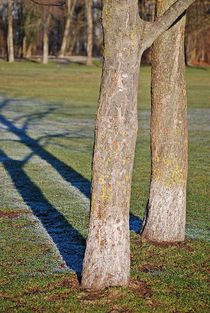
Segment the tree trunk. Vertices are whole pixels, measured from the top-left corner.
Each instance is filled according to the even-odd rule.
[[[33,44],[31,43],[30,42],[27,48],[25,57],[28,59],[30,59],[32,55],[32,52]]]
[[[149,240],[163,242],[176,242],[185,240],[186,191],[188,158],[187,151],[188,142],[187,127],[187,108],[185,78],[184,47],[184,39],[185,17],[182,17],[177,23],[163,34],[155,41],[152,54],[152,104],[151,127],[152,170],[148,211],[146,223],[142,235]],[[175,0],[163,0],[165,1],[157,2],[157,14],[162,15]]]
[[[21,53],[23,58],[27,57],[26,56],[27,45],[27,41],[26,36],[24,36],[22,44],[22,53]]]
[[[48,64],[49,47],[49,32],[50,16],[50,12],[45,7],[44,12],[44,17],[43,34],[43,64]]]
[[[64,32],[62,40],[61,48],[59,53],[59,57],[64,57],[66,53],[67,46],[69,34],[70,32],[70,28],[72,19],[72,15],[75,5],[75,0],[74,1],[72,5],[72,0],[68,0],[67,5],[67,16],[65,26]]]
[[[11,63],[14,62],[14,50],[13,33],[13,2],[12,0],[8,0],[8,23],[7,40],[8,57],[8,61]]]
[[[104,35],[104,60],[96,125],[94,154],[93,159],[92,193],[89,232],[83,266],[82,288],[100,289],[110,286],[125,286],[129,283],[130,260],[129,225],[129,212],[132,172],[137,132],[137,99],[139,68],[142,52],[150,46],[156,38],[168,28],[193,0],[178,0],[173,7],[155,22],[145,22],[138,16],[138,0],[103,0],[103,6],[102,19]]]
[[[138,34],[137,30],[138,12],[137,1],[104,1],[103,16],[104,42],[104,61],[99,104],[97,116],[93,165],[91,212],[89,231],[83,269],[82,286],[85,288],[100,289],[108,286],[127,285],[129,280],[130,260],[129,231],[129,208],[132,172],[137,131],[137,96],[140,55]]]
[[[87,25],[87,60],[86,64],[89,66],[92,65],[92,59],[93,41],[93,25],[92,8],[92,0],[85,0],[86,6]]]

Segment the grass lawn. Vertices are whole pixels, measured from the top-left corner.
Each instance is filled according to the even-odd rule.
[[[208,265],[207,261],[209,244],[208,222],[210,199],[210,69],[188,68],[186,73],[188,89],[189,119],[189,170],[187,212],[186,242],[170,246],[166,245],[160,246],[144,242],[139,235],[131,231],[131,282],[129,288],[112,288],[93,293],[81,290],[78,281],[81,270],[88,224],[89,197],[94,124],[101,71],[100,67],[88,67],[74,64],[62,65],[51,63],[46,66],[40,64],[20,62],[13,64],[0,61],[0,190],[1,194],[0,209],[0,312],[10,313],[15,312],[70,312],[74,313],[93,312],[144,312],[174,313],[187,312],[208,312]],[[150,174],[149,126],[150,110],[150,67],[141,67],[141,88],[139,98],[139,129],[133,178],[131,206],[131,230],[138,229],[147,203]]]

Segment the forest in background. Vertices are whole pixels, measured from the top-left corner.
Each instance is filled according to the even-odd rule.
[[[0,0],[0,58],[11,60],[23,58],[28,59],[32,58],[43,57],[43,63],[48,63],[48,55],[53,56],[67,57],[74,55],[84,56],[88,55],[88,59],[87,63],[91,64],[92,57],[101,57],[103,53],[103,34],[101,24],[101,18],[102,0],[68,0],[64,1],[60,0]],[[187,11],[187,16],[185,45],[186,63],[189,65],[199,65],[204,66],[210,64],[210,0],[197,0]],[[155,15],[155,0],[139,0],[139,12],[141,17],[145,20],[152,21]],[[143,57],[143,63],[150,63],[150,52],[148,49]],[[8,54],[13,54],[14,57],[10,58]]]

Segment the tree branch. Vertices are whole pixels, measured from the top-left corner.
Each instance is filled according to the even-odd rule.
[[[149,48],[157,38],[173,24],[186,10],[195,0],[177,0],[174,4],[170,6],[168,10],[161,16],[157,18],[154,22],[145,22],[145,28],[144,32],[143,45],[145,49]]]

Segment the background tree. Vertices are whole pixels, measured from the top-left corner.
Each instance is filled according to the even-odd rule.
[[[24,34],[23,41],[22,56],[25,58],[30,58],[32,55],[32,50],[34,46],[36,46],[37,35],[39,31],[41,24],[41,20],[42,8],[38,5],[34,5],[32,1],[28,1],[23,3],[23,28]]]
[[[155,0],[139,0],[139,14],[141,18],[145,21],[149,21],[150,22],[154,21],[155,13]],[[150,47],[146,50],[145,50],[142,56],[142,63],[147,64],[151,64],[151,49]]]
[[[87,27],[87,60],[86,64],[88,65],[92,65],[92,59],[93,41],[93,24],[92,9],[92,5],[93,1],[91,0],[85,0],[86,9]]]
[[[48,7],[44,7],[43,12],[43,23],[42,21],[43,29],[43,59],[42,63],[45,64],[49,63],[48,62],[49,48],[49,29],[51,17],[50,13],[50,9]]]
[[[66,18],[64,31],[62,41],[61,48],[59,54],[60,57],[64,57],[66,53],[67,45],[70,33],[70,27],[72,22],[72,18],[76,2],[76,0],[68,0],[67,3],[67,14]]]
[[[194,0],[179,0],[154,22],[145,22],[138,15],[138,1],[104,0],[102,20],[104,33],[104,60],[96,124],[93,166],[91,209],[89,230],[83,268],[82,284],[83,288],[101,289],[108,286],[127,285],[129,280],[130,264],[129,221],[129,211],[132,173],[137,131],[137,99],[139,67],[142,54],[154,41],[161,34],[168,29],[175,20],[183,13]]]
[[[187,19],[185,40],[186,54],[186,63],[189,65],[205,65],[210,63],[210,4],[210,0],[197,0],[187,11]]]
[[[8,14],[7,21],[8,19],[7,36],[7,43],[8,59],[9,63],[14,62],[14,49],[13,32],[13,2],[12,0],[8,0],[8,6],[7,10],[8,10],[7,16]]]
[[[51,5],[51,20],[49,32],[49,54],[54,56],[59,55],[88,55],[87,50],[92,51],[93,57],[101,57],[103,49],[103,37],[101,23],[101,0],[91,0],[92,9],[90,9],[92,21],[92,31],[88,32],[92,35],[92,44],[87,46],[88,30],[88,23],[86,5],[89,0],[70,0],[72,11],[70,25],[68,29],[69,21],[68,16],[64,0],[15,0],[13,7],[13,28],[15,31],[13,35],[14,47],[14,54],[16,58],[27,57],[39,58],[42,53],[43,29],[41,25],[42,13],[46,4]],[[193,6],[187,12],[186,45],[185,51],[187,63],[191,65],[204,65],[210,63],[209,35],[210,31],[209,22],[210,0],[197,0]],[[0,57],[7,58],[7,8],[8,0],[0,0]],[[146,21],[151,22],[154,20],[154,8],[155,0],[138,0],[139,12],[141,18]],[[151,62],[151,57],[150,48],[143,53],[142,62],[147,64]],[[61,47],[66,45],[65,54],[61,53]],[[86,49],[91,46],[92,45],[92,49]]]
[[[154,241],[161,241],[171,242],[182,241],[185,239],[186,193],[188,160],[187,149],[188,142],[187,129],[187,108],[185,78],[184,43],[185,15],[178,22],[165,32],[154,42],[152,52],[152,103],[151,126],[152,173],[150,187],[150,192],[146,224],[142,236]],[[157,1],[157,17],[161,16],[176,0],[164,0],[162,1]]]

